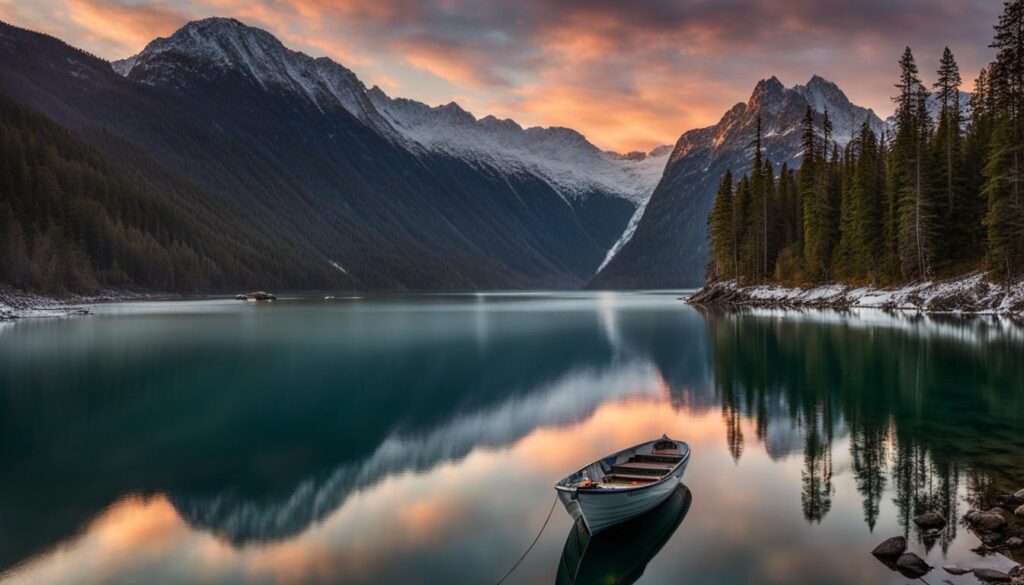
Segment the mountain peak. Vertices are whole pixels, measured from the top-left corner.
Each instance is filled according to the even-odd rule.
[[[835,83],[817,74],[813,74],[806,85],[809,87],[817,86],[838,87]]]
[[[751,101],[760,96],[775,94],[780,94],[785,91],[785,87],[777,77],[773,75],[769,78],[760,80],[755,87],[751,97]]]
[[[213,34],[222,33],[226,31],[246,30],[259,31],[259,29],[249,26],[234,18],[228,17],[217,17],[215,16],[188,22],[177,30],[174,34],[191,31],[203,32],[205,34]]]
[[[764,112],[765,114],[772,115],[776,113],[782,108],[787,96],[788,90],[777,77],[773,76],[758,82],[746,105],[747,112]]]

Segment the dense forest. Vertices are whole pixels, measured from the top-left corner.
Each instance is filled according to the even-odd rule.
[[[0,281],[20,288],[54,294],[92,291],[107,287],[189,292],[225,290],[229,285],[283,284],[321,286],[331,283],[335,272],[324,262],[315,266],[275,243],[262,241],[253,229],[247,229],[237,214],[197,187],[163,172],[127,144],[118,150],[117,141],[111,138],[111,153],[100,152],[48,118],[0,95],[0,234]]]
[[[842,148],[834,141],[827,111],[819,118],[809,108],[802,124],[803,162],[798,170],[776,167],[762,156],[760,123],[750,172],[737,180],[729,172],[723,177],[708,222],[709,254],[708,279],[754,283],[773,281],[798,284],[828,282],[888,284],[957,275],[983,268],[997,281],[1024,277],[1024,160],[1024,0],[1009,0],[994,32],[995,60],[980,71],[969,104],[960,103],[961,76],[953,53],[946,47],[932,89],[925,87],[909,46],[901,57],[893,129],[878,137],[865,122],[858,135]]]

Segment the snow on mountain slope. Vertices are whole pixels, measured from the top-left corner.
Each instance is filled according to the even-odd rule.
[[[833,137],[839,144],[844,145],[850,141],[859,131],[864,121],[868,120],[874,132],[880,135],[884,127],[872,110],[852,104],[844,93],[836,84],[815,74],[806,85],[797,85],[791,89],[802,95],[815,112],[828,112],[833,128]]]
[[[502,120],[491,116],[478,119],[455,103],[434,107],[408,99],[388,97],[378,86],[368,91],[371,101],[396,130],[410,140],[430,150],[442,152],[476,163],[490,166],[510,174],[529,173],[542,177],[560,191],[571,196],[584,196],[595,191],[602,191],[619,195],[640,204],[648,198],[660,178],[672,146],[662,146],[649,153],[632,153],[624,155],[601,151],[575,130],[559,127],[543,128],[539,127],[523,128],[511,119]]]
[[[392,99],[377,87],[369,91],[353,72],[328,58],[316,58],[287,48],[270,33],[229,18],[209,18],[187,24],[169,37],[156,39],[137,55],[111,64],[116,72],[146,84],[184,88],[187,80],[199,77],[211,81],[228,74],[240,74],[264,90],[283,92],[298,96],[325,113],[339,106],[387,138],[417,152],[420,148],[443,153],[508,174],[531,174],[541,178],[566,197],[577,197],[600,192],[624,198],[638,205],[649,197],[660,177],[672,147],[661,147],[652,152],[623,155],[601,151],[578,132],[565,128],[523,128],[515,122],[488,116],[478,120],[453,102],[436,108],[409,99]]]
[[[305,98],[323,113],[339,106],[370,126],[385,134],[393,133],[368,99],[365,87],[353,72],[328,58],[316,58],[287,48],[271,33],[228,18],[209,18],[188,23],[169,37],[154,39],[137,55],[112,63],[113,69],[122,75],[147,84],[183,88],[184,81],[198,76],[210,80],[229,74],[241,74],[264,90],[285,92]]]

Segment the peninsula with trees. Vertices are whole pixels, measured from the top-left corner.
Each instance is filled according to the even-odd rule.
[[[962,103],[960,71],[952,51],[944,49],[934,84],[926,86],[909,46],[899,60],[895,114],[879,136],[865,120],[857,135],[842,148],[834,141],[828,113],[816,117],[809,107],[802,125],[802,159],[798,169],[776,167],[762,156],[762,135],[759,122],[751,168],[738,179],[729,171],[722,178],[708,221],[708,284],[689,299],[693,304],[773,306],[852,306],[1017,314],[1024,310],[1024,107],[1024,2],[1008,2],[994,32],[995,60],[981,70],[968,103]]]

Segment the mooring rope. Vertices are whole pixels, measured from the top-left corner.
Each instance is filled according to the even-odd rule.
[[[522,555],[501,579],[497,581],[496,585],[501,585],[518,567],[527,556],[539,540],[549,522],[558,500],[558,494],[556,493],[554,500],[543,524],[538,533],[533,541]]]

